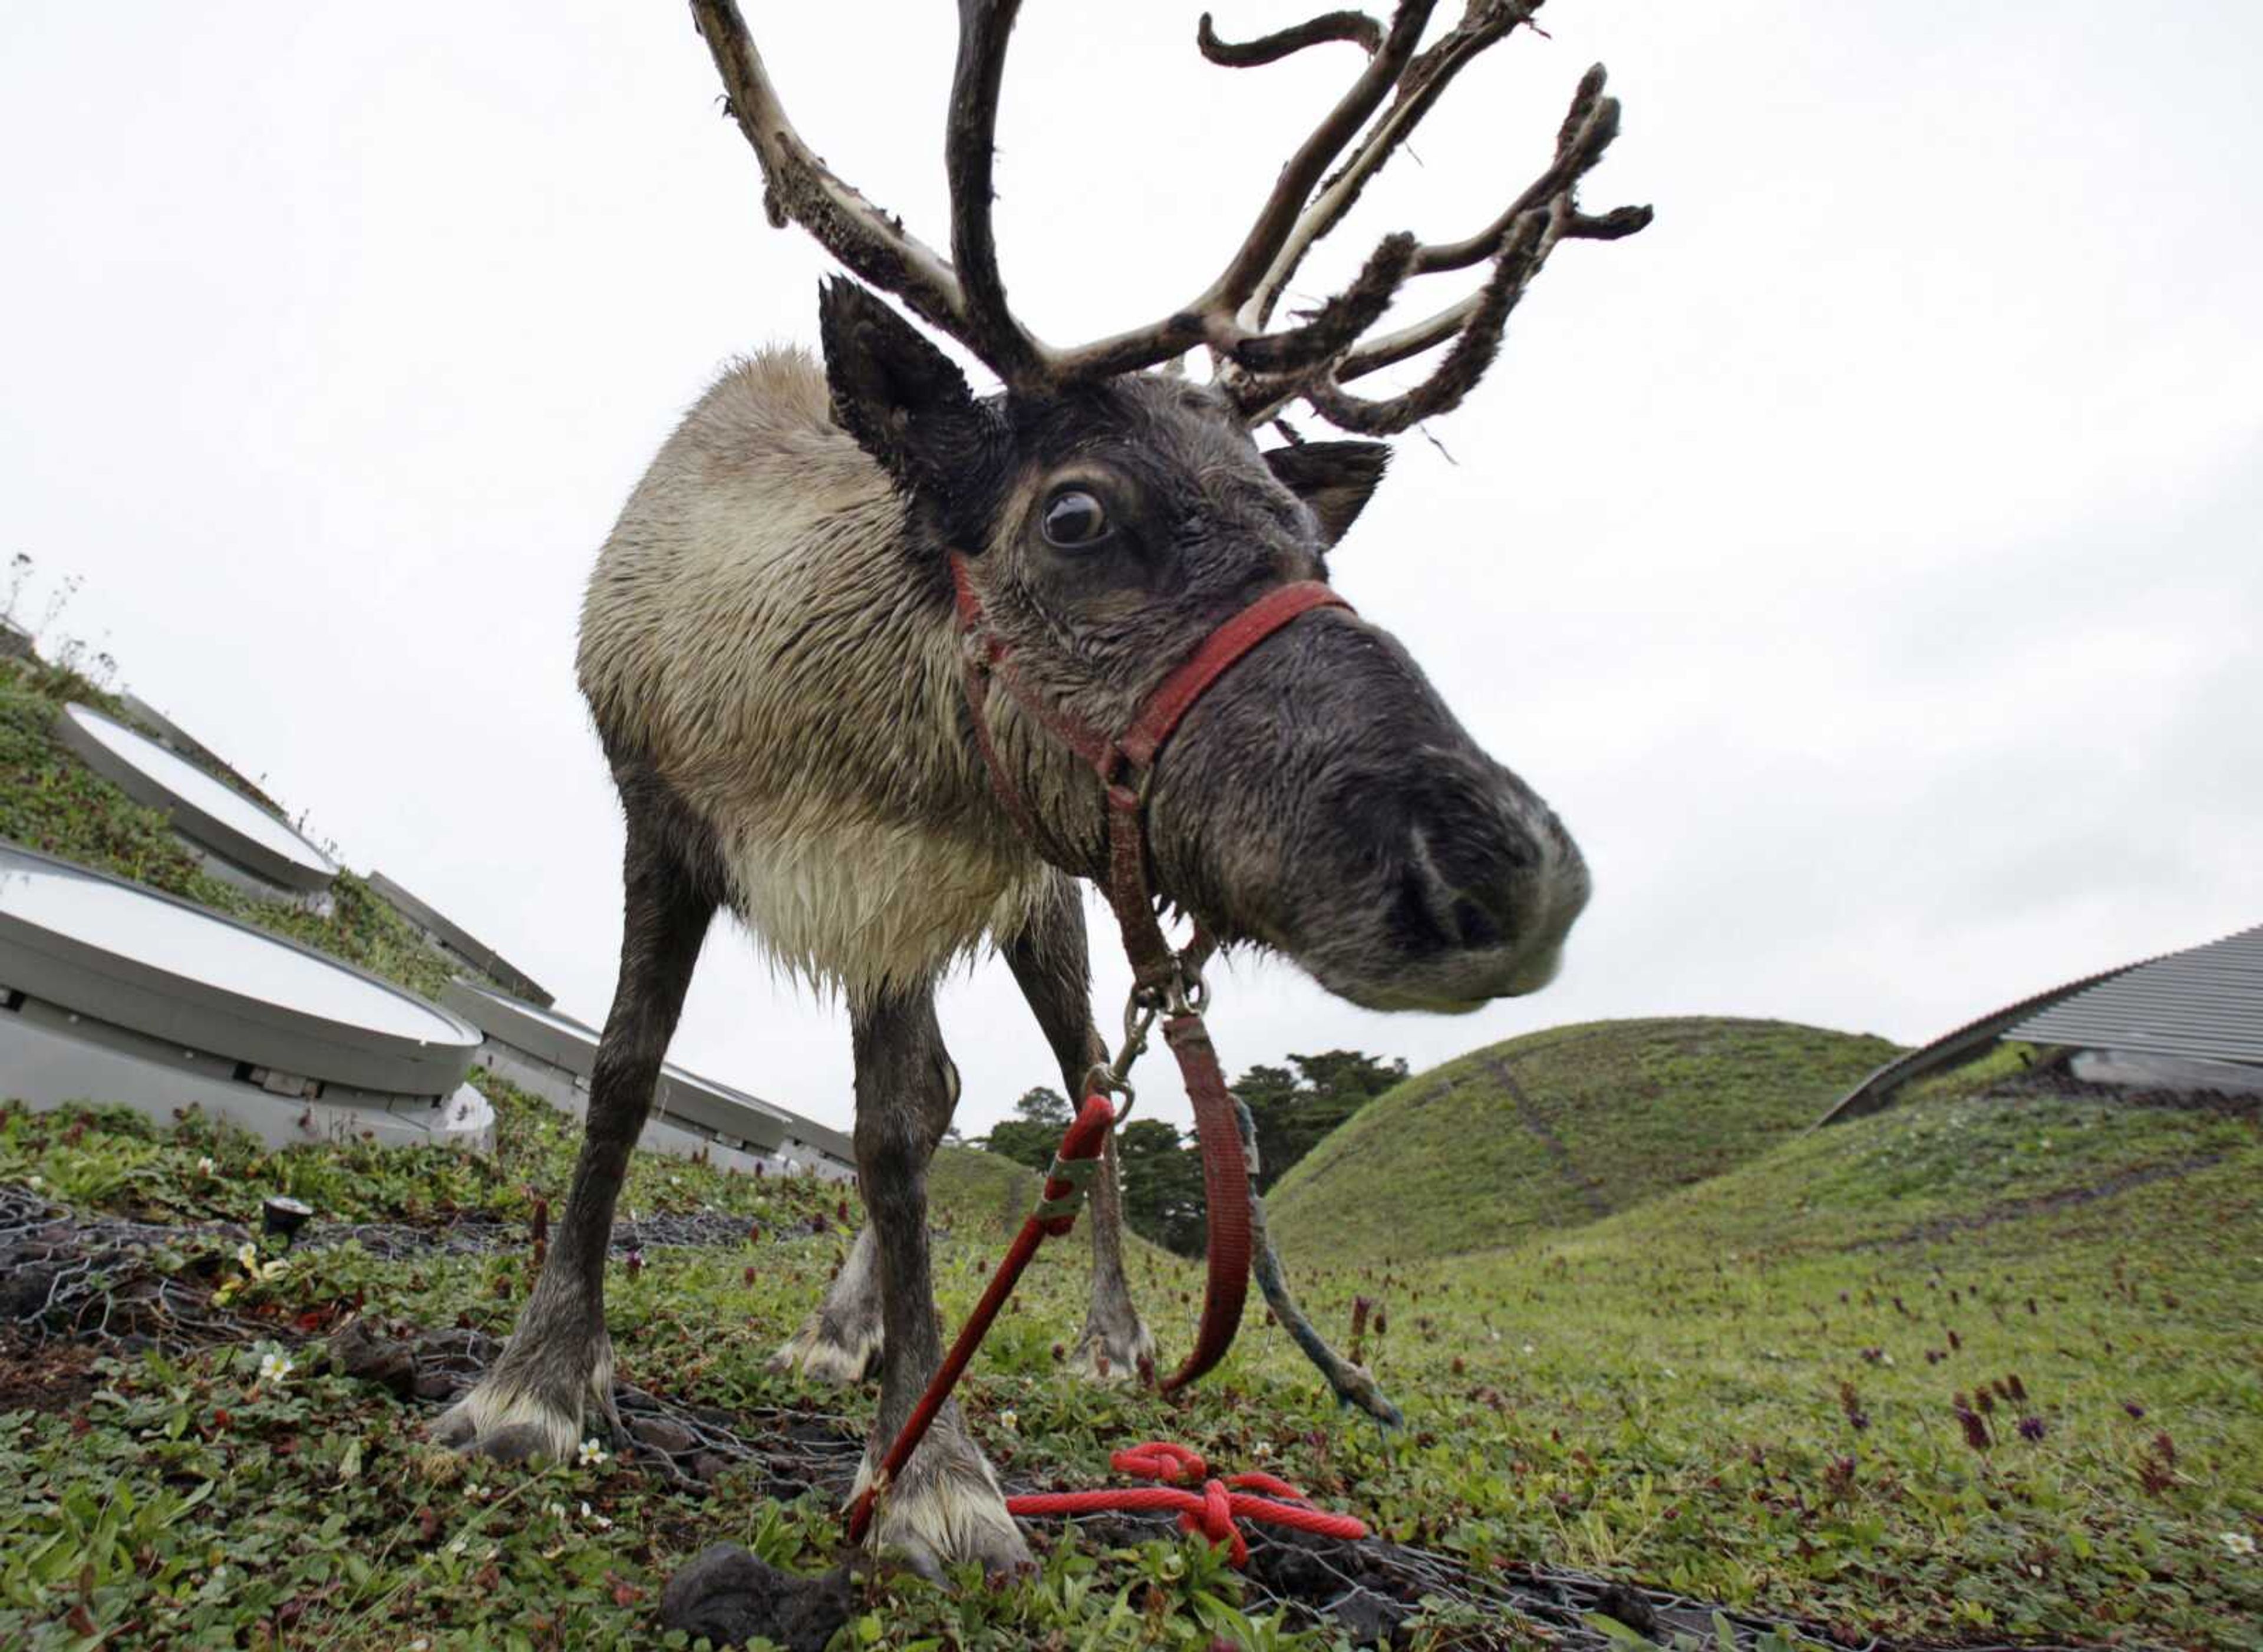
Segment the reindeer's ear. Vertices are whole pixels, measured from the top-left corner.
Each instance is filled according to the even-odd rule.
[[[853,279],[832,278],[821,285],[820,321],[833,418],[902,486],[917,494],[947,491],[980,455],[989,424],[958,367],[892,307]]]
[[[1385,443],[1352,440],[1311,441],[1272,449],[1262,454],[1276,477],[1309,506],[1318,518],[1324,543],[1331,547],[1339,541],[1362,511],[1382,477],[1392,451]]]

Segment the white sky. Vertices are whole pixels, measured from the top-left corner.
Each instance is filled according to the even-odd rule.
[[[1534,1027],[1596,1017],[1705,1011],[1783,1017],[1914,1040],[2044,984],[2263,918],[2263,666],[2254,641],[2263,607],[2263,13],[2207,3],[1907,4],[1562,0],[1464,77],[1348,226],[1320,287],[1392,228],[1458,237],[1535,173],[1580,69],[1606,60],[1628,119],[1587,204],[1654,201],[1659,222],[1633,242],[1564,250],[1515,318],[1503,359],[1470,406],[1415,438],[1337,563],[1341,588],[1406,640],[1481,741],[1555,802],[1585,846],[1599,889],[1556,988],[1459,1019],[1358,1012],[1277,964],[1239,966],[1222,984],[1215,1031],[1229,1066],[1345,1045],[1427,1062]],[[56,627],[112,648],[128,684],[287,801],[357,868],[382,867],[601,1020],[615,970],[619,822],[570,673],[579,587],[620,502],[671,424],[729,355],[769,339],[813,341],[819,250],[762,221],[754,157],[718,112],[712,69],[681,7],[625,4],[358,6],[12,0],[0,18],[0,540],[85,583]],[[1059,341],[1157,315],[1215,273],[1286,152],[1355,68],[1348,47],[1237,75],[1200,62],[1187,7],[1033,3],[1016,40],[1001,125],[1000,236],[1018,309]],[[752,4],[748,13],[802,132],[836,168],[940,243],[951,7]],[[773,984],[741,935],[718,929],[673,1053],[683,1063],[839,1124],[851,1104],[843,1018]],[[1053,1072],[1001,966],[946,992],[970,1134]],[[1225,33],[1279,26],[1300,8],[1229,0]],[[1099,931],[1103,1027],[1125,976]],[[1144,1105],[1184,1118],[1159,1056]]]

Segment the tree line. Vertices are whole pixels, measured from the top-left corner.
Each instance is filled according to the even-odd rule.
[[[1406,1061],[1340,1050],[1286,1057],[1288,1066],[1254,1065],[1232,1086],[1252,1113],[1261,1162],[1256,1191],[1264,1194],[1318,1142],[1365,1105],[1406,1076]],[[1126,1223],[1141,1236],[1182,1255],[1200,1256],[1206,1238],[1202,1168],[1197,1143],[1166,1120],[1135,1117],[1119,1130],[1117,1139]],[[970,1143],[1038,1170],[1046,1169],[1072,1117],[1069,1103],[1058,1090],[1040,1085],[1024,1093],[1016,1103],[1013,1114]]]

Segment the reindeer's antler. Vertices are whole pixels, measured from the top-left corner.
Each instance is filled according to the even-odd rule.
[[[964,344],[1016,389],[1036,390],[1152,367],[1206,345],[1223,386],[1253,422],[1299,398],[1335,424],[1369,433],[1392,433],[1458,404],[1493,360],[1507,316],[1556,245],[1566,239],[1618,239],[1651,221],[1646,206],[1591,216],[1578,210],[1573,191],[1617,134],[1619,113],[1599,65],[1583,76],[1547,169],[1484,228],[1463,241],[1424,245],[1407,234],[1385,237],[1348,286],[1283,330],[1265,330],[1286,287],[1314,245],[1334,228],[1463,67],[1530,18],[1543,0],[1466,0],[1461,18],[1426,50],[1420,44],[1437,0],[1399,0],[1388,27],[1360,11],[1335,11],[1241,44],[1221,40],[1204,14],[1197,43],[1210,62],[1237,68],[1264,65],[1319,43],[1353,42],[1369,55],[1356,81],[1291,157],[1225,271],[1193,301],[1150,325],[1067,351],[1052,350],[1030,336],[1010,314],[997,263],[991,215],[994,120],[1007,43],[1020,0],[963,0],[945,156],[952,200],[952,259],[948,263],[824,167],[791,127],[733,0],[692,0],[740,124],[762,161],[771,221],[802,223],[849,269]],[[1479,291],[1409,327],[1361,343],[1408,279],[1489,261],[1493,267]],[[1383,402],[1352,395],[1345,383],[1443,344],[1450,347],[1428,380]]]
[[[1030,388],[1047,380],[1049,355],[1015,320],[1007,307],[991,229],[992,168],[996,109],[1007,42],[1019,0],[961,0],[960,40],[952,93],[945,163],[952,190],[952,262],[945,259],[826,167],[795,131],[734,0],[691,0],[695,23],[710,47],[735,120],[757,154],[765,180],[764,206],[773,226],[800,223],[845,267],[877,288],[895,293],[920,317],[965,344],[1013,386]]]

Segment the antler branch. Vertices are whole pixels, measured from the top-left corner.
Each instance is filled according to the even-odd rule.
[[[1567,239],[1612,240],[1637,232],[1652,221],[1648,206],[1622,207],[1595,217],[1577,209],[1575,186],[1602,156],[1619,130],[1619,105],[1604,94],[1605,72],[1598,64],[1583,76],[1559,132],[1553,163],[1484,228],[1464,241],[1420,247],[1409,263],[1409,276],[1460,269],[1490,257],[1494,266],[1480,290],[1416,323],[1357,345],[1316,370],[1246,379],[1229,387],[1246,415],[1256,419],[1301,396],[1333,424],[1365,434],[1390,434],[1457,406],[1494,360],[1507,319],[1557,244]],[[1452,346],[1429,379],[1402,395],[1377,402],[1349,395],[1343,384],[1450,342]]]
[[[1197,47],[1206,60],[1219,66],[1238,68],[1260,66],[1274,62],[1312,45],[1334,41],[1348,41],[1358,44],[1371,55],[1380,48],[1385,37],[1383,25],[1369,15],[1348,10],[1323,14],[1305,22],[1242,43],[1226,42],[1215,33],[1211,13],[1204,12],[1198,21]]]
[[[1432,377],[1400,395],[1380,402],[1355,396],[1341,388],[1340,374],[1323,373],[1302,388],[1301,394],[1322,416],[1342,429],[1366,435],[1396,434],[1427,418],[1452,410],[1474,388],[1495,359],[1508,315],[1543,264],[1556,238],[1552,214],[1535,212],[1517,221],[1484,287],[1467,302],[1468,314],[1444,359]]]
[[[947,334],[962,337],[966,318],[964,295],[951,264],[823,165],[792,127],[734,0],[692,0],[692,12],[724,83],[729,111],[756,152],[765,180],[764,211],[775,228],[799,222],[848,269],[873,286],[898,294],[915,313]]]
[[[1329,165],[1385,100],[1414,53],[1436,0],[1400,0],[1389,27],[1359,77],[1284,165],[1244,242],[1211,286],[1182,310],[1159,322],[1068,353],[1057,364],[1069,377],[1082,378],[1136,370],[1173,359],[1200,343],[1229,354],[1252,333],[1237,317],[1296,226],[1311,193]],[[1278,45],[1292,30],[1250,43],[1248,62],[1270,62],[1319,39],[1354,37],[1314,33],[1293,45]],[[1300,27],[1306,32],[1330,19],[1322,18]],[[1216,35],[1198,29],[1198,45],[1205,35],[1215,43]]]
[[[1399,77],[1390,108],[1377,120],[1349,160],[1322,184],[1319,194],[1303,210],[1243,309],[1241,320],[1254,328],[1265,326],[1282,292],[1313,245],[1336,226],[1356,203],[1365,186],[1405,141],[1464,66],[1529,17],[1528,7],[1504,0],[1471,0],[1461,20],[1436,43],[1411,60]]]
[[[1531,17],[1544,0],[1466,0],[1459,20],[1425,51],[1420,46],[1437,0],[1398,0],[1387,27],[1361,11],[1336,11],[1244,42],[1225,41],[1204,14],[1197,42],[1208,61],[1237,69],[1268,64],[1319,43],[1353,42],[1369,55],[1362,72],[1290,157],[1226,267],[1190,304],[1151,324],[1064,352],[1048,349],[1016,320],[1009,305],[994,232],[995,129],[1007,48],[1021,0],[959,0],[959,35],[944,153],[952,204],[949,261],[828,169],[792,127],[734,0],[692,0],[692,10],[727,89],[730,111],[761,161],[770,221],[802,224],[848,269],[971,349],[1016,391],[1040,391],[1173,362],[1198,344],[1213,352],[1222,385],[1253,421],[1302,397],[1330,421],[1365,433],[1389,433],[1456,406],[1493,363],[1508,316],[1556,245],[1565,239],[1616,240],[1651,221],[1646,206],[1590,215],[1579,210],[1573,192],[1616,135],[1620,113],[1599,65],[1583,77],[1558,134],[1552,163],[1486,226],[1462,241],[1424,245],[1405,233],[1385,237],[1348,286],[1280,332],[1264,331],[1287,286],[1314,245],[1336,227],[1464,66]],[[1409,279],[1489,261],[1493,265],[1480,290],[1421,322],[1360,344]],[[1345,383],[1443,344],[1450,347],[1428,380],[1396,397],[1370,401],[1345,391]]]
[[[997,260],[993,223],[996,114],[1008,42],[1020,0],[959,0],[960,28],[945,154],[952,209],[952,259],[964,291],[964,308],[972,336],[962,336],[971,349],[1011,384],[1032,383],[1043,374],[1043,352],[1010,314]]]

